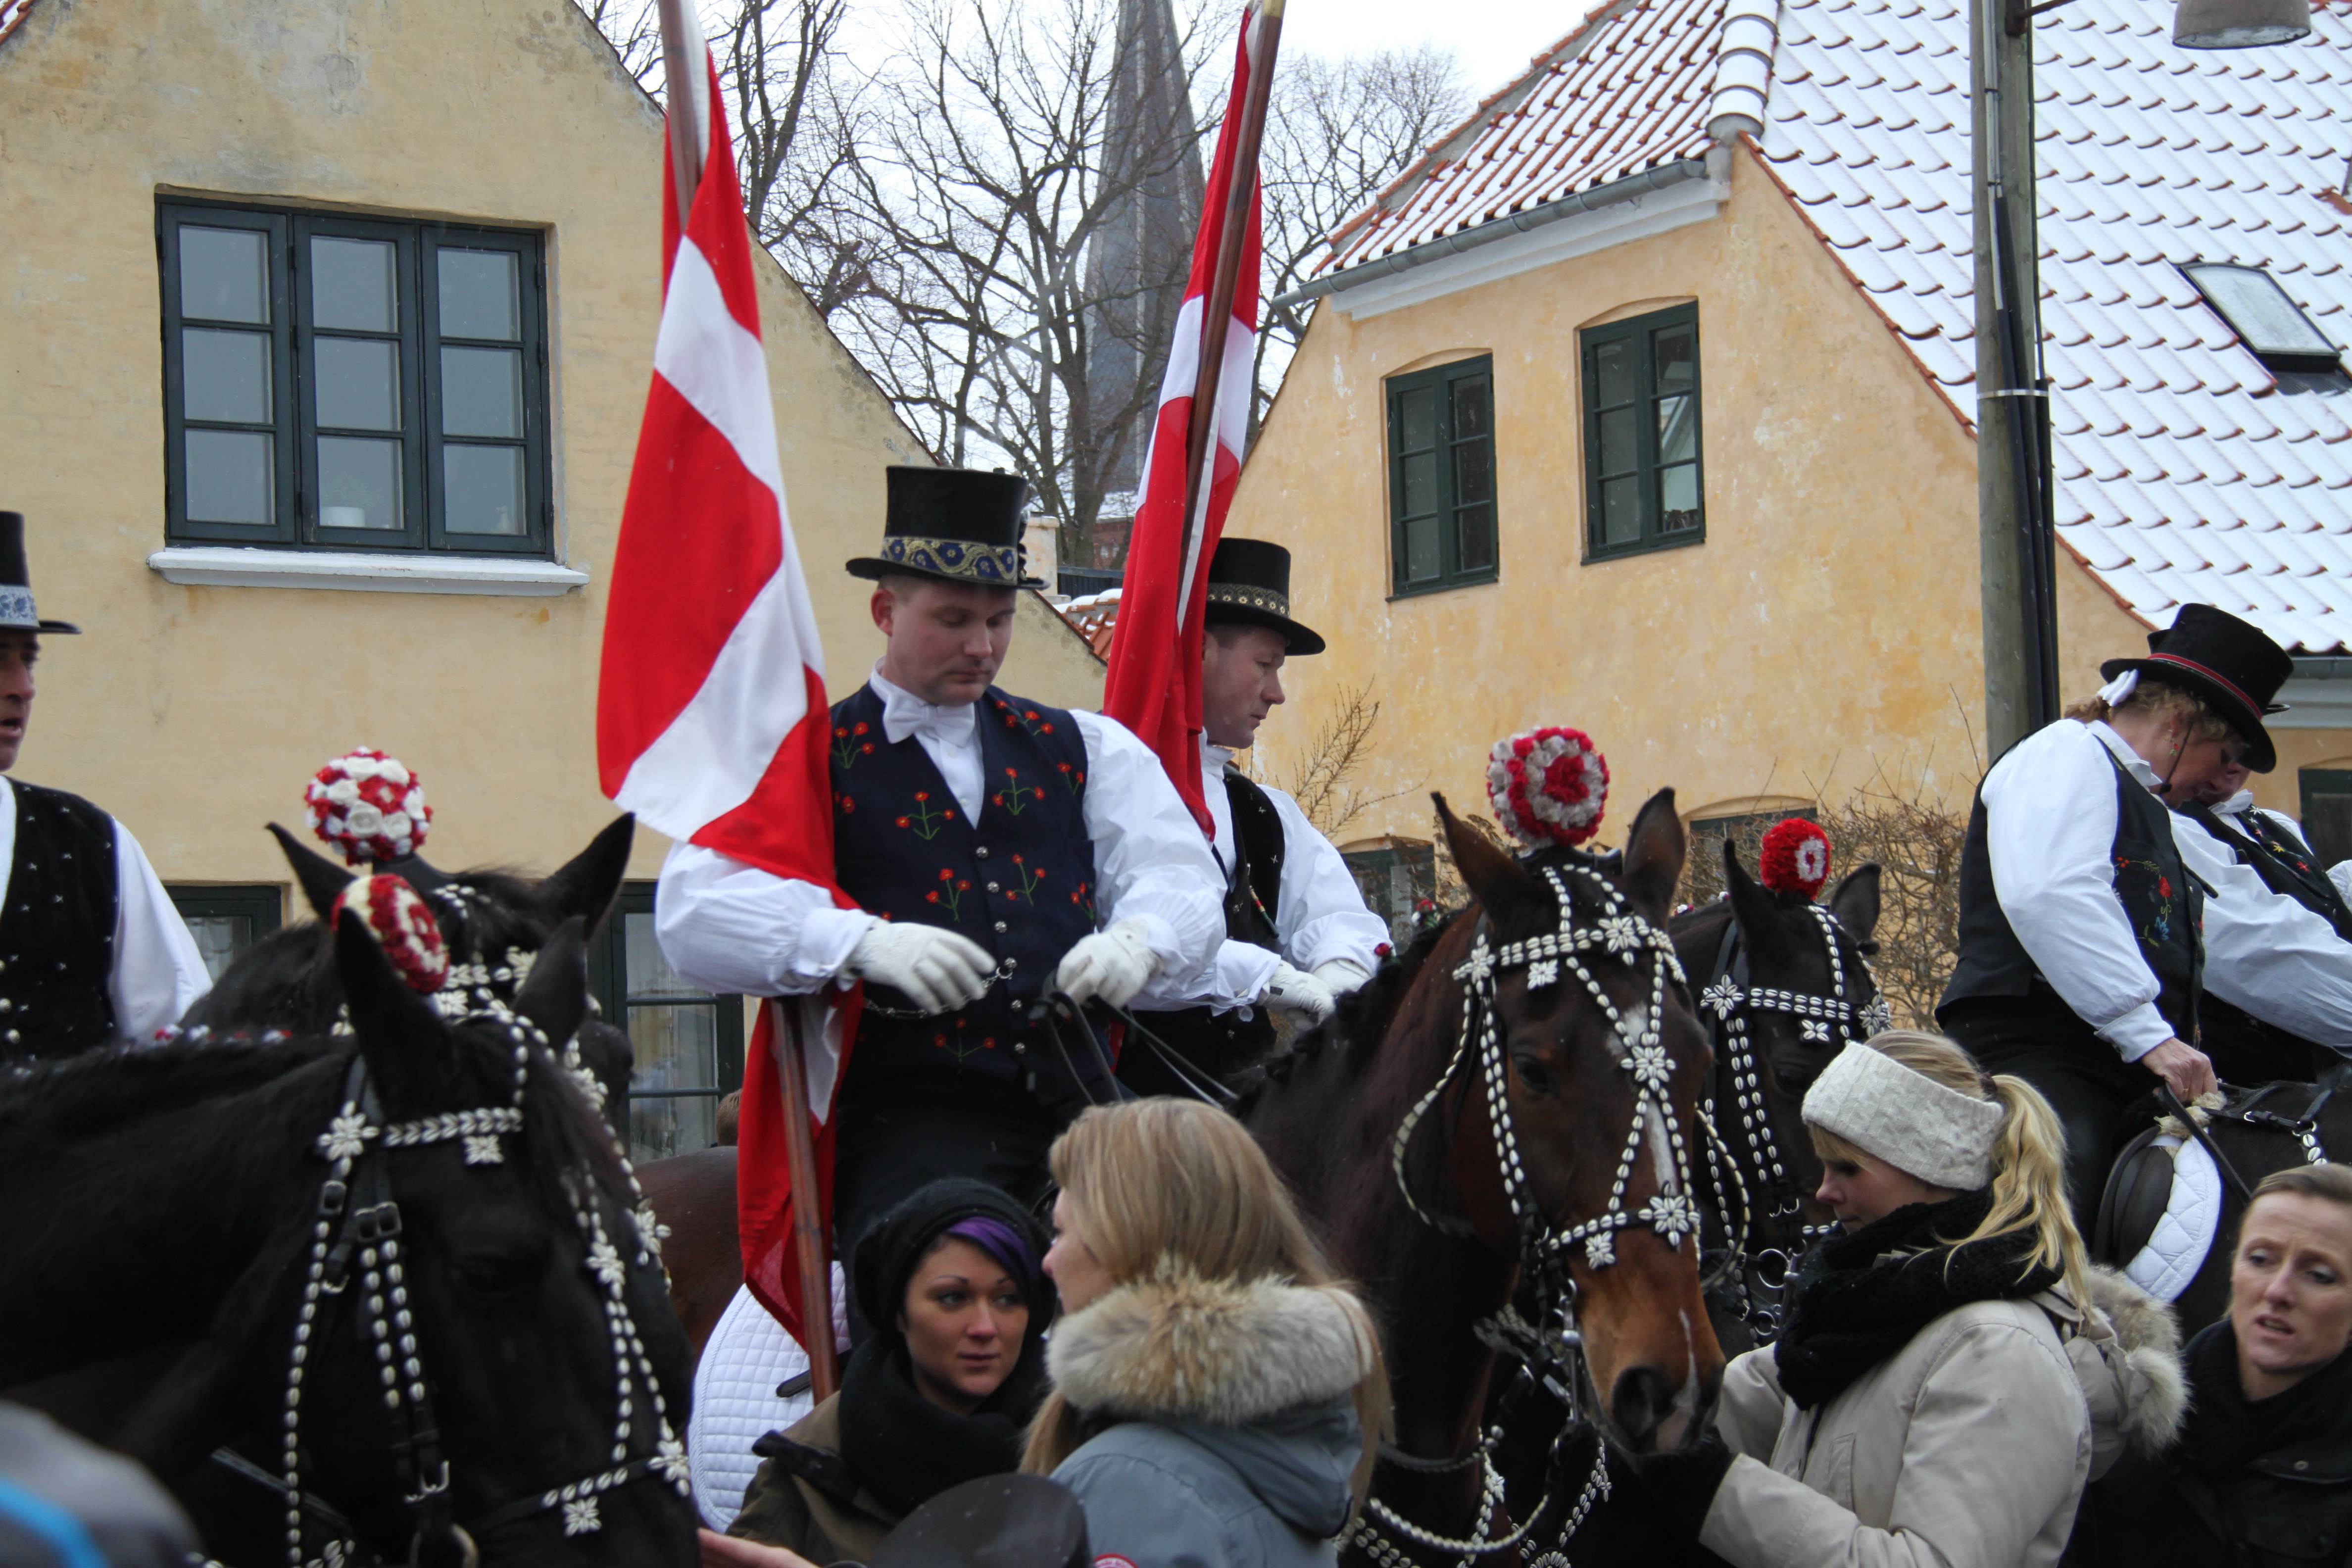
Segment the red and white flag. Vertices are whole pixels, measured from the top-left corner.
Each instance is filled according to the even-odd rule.
[[[1260,291],[1262,227],[1260,194],[1254,176],[1231,313],[1216,331],[1203,334],[1203,318],[1224,233],[1254,59],[1261,47],[1262,18],[1255,5],[1245,8],[1231,95],[1206,186],[1187,293],[1174,330],[1154,431],[1145,465],[1142,499],[1132,528],[1107,678],[1103,710],[1150,743],[1204,832],[1210,830],[1200,767],[1202,652],[1207,574],[1238,479],[1253,387],[1252,372]],[[1195,417],[1213,420],[1206,476],[1193,516],[1184,516],[1189,443]],[[1205,339],[1223,360],[1214,409],[1196,411],[1193,401]]]
[[[678,232],[673,177],[666,174],[664,205],[665,293],[651,384],[611,577],[598,697],[598,752],[602,788],[618,805],[673,838],[693,841],[777,875],[830,889],[840,906],[851,907],[835,882],[829,771],[829,713],[819,637],[785,507],[749,237],[716,76],[705,52],[706,92],[670,125],[705,125],[703,169],[684,233]],[[771,1009],[764,1007],[747,1058],[740,1142],[739,1203],[747,1284],[797,1338],[800,1287],[790,1252],[792,1204]],[[845,1017],[810,998],[804,1015],[809,1104],[817,1109],[820,1211],[830,1221],[831,1115]]]

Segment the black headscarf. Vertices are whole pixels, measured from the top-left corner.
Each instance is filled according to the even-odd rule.
[[[1049,1240],[1035,1218],[1012,1197],[978,1181],[949,1178],[921,1189],[877,1220],[857,1245],[854,1263],[856,1296],[876,1331],[856,1347],[845,1371],[839,1407],[843,1459],[873,1493],[901,1513],[966,1480],[1018,1469],[1024,1429],[1047,1390],[1041,1338],[1054,1313],[1053,1290],[1040,1266]],[[1026,1266],[1009,1268],[1023,1289],[1030,1314],[1016,1363],[1003,1384],[972,1414],[961,1416],[931,1403],[916,1388],[904,1331],[898,1326],[908,1281],[935,1242],[960,1223],[975,1219],[992,1222],[983,1228],[998,1237],[1009,1232],[1025,1253]]]
[[[1895,1354],[1927,1323],[1958,1307],[1981,1300],[2022,1299],[2047,1289],[2061,1278],[2055,1268],[2025,1265],[2037,1239],[2030,1229],[1956,1247],[1943,1238],[1969,1235],[1990,1211],[1990,1191],[1982,1189],[1937,1204],[1907,1205],[1848,1235],[1831,1238],[1815,1249],[1790,1289],[1793,1307],[1774,1351],[1781,1388],[1802,1409],[1827,1403],[1862,1376]]]

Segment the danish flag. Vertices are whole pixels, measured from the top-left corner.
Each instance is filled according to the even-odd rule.
[[[652,379],[614,563],[604,637],[598,707],[598,760],[604,793],[652,826],[780,876],[828,889],[840,907],[853,907],[835,882],[828,758],[829,714],[818,634],[786,510],[749,237],[717,78],[705,50],[708,89],[670,126],[702,125],[706,157],[684,233],[677,226],[675,188],[666,173],[663,238],[666,284]],[[738,1194],[748,1284],[770,1312],[799,1337],[799,1282],[790,1257],[792,1204],[771,1009],[764,1007],[745,1066]],[[831,1114],[845,1017],[812,997],[803,1001],[809,1104],[816,1110],[820,1212],[830,1233]]]
[[[1262,216],[1259,188],[1253,181],[1230,318],[1207,332],[1202,326],[1225,226],[1254,60],[1261,46],[1261,14],[1255,5],[1244,11],[1233,88],[1205,190],[1187,292],[1174,329],[1154,430],[1146,458],[1143,499],[1133,522],[1102,708],[1150,745],[1204,833],[1212,830],[1202,790],[1198,739],[1202,728],[1201,679],[1207,574],[1238,479],[1253,388],[1253,363],[1260,289]],[[1213,422],[1206,476],[1194,515],[1185,517],[1189,438],[1196,416]],[[1203,351],[1223,355],[1214,408],[1195,410],[1194,395]]]

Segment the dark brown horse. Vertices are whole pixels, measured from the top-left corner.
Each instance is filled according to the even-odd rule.
[[[1476,902],[1416,947],[1276,1066],[1247,1121],[1322,1230],[1335,1266],[1360,1289],[1385,1330],[1395,1404],[1395,1438],[1376,1473],[1370,1530],[1351,1543],[1357,1561],[1459,1562],[1468,1543],[1488,1563],[1516,1557],[1486,1463],[1479,1426],[1497,1339],[1516,1331],[1507,1313],[1523,1270],[1535,1277],[1545,1310],[1533,1328],[1558,1353],[1557,1368],[1614,1441],[1638,1455],[1690,1442],[1706,1421],[1724,1363],[1701,1299],[1691,1184],[1706,1142],[1696,1113],[1710,1057],[1689,990],[1676,975],[1663,929],[1685,849],[1671,792],[1660,792],[1638,814],[1621,866],[1568,853],[1517,861],[1438,808],[1453,855]]]
[[[1701,1190],[1708,1252],[1718,1258],[1727,1246],[1742,1255],[1708,1294],[1719,1339],[1733,1354],[1771,1338],[1779,1324],[1780,1286],[1810,1240],[1826,1233],[1832,1217],[1814,1196],[1822,1171],[1801,1118],[1803,1095],[1840,1050],[1884,1027],[1885,1005],[1868,962],[1881,910],[1881,868],[1869,862],[1842,879],[1821,903],[1766,888],[1745,868],[1731,840],[1722,844],[1727,892],[1724,898],[1675,916],[1668,927],[1716,1052],[1707,1096],[1724,1146]]]

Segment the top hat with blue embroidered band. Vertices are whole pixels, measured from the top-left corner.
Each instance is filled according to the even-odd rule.
[[[25,521],[22,513],[0,510],[0,631],[31,631],[47,634],[79,634],[79,626],[60,621],[40,619],[30,587],[24,533]]]
[[[2149,633],[2149,656],[2109,660],[2100,667],[2103,679],[2112,681],[2129,669],[2187,689],[2228,720],[2248,744],[2245,763],[2252,772],[2269,773],[2277,764],[2275,747],[2262,723],[2263,717],[2286,710],[2273,699],[2294,669],[2292,657],[2259,627],[2207,604],[2182,604],[2172,626]]]
[[[1025,575],[1022,539],[1026,521],[1027,480],[1017,475],[981,470],[893,466],[887,469],[887,508],[882,549],[877,556],[851,559],[845,567],[852,574],[874,580],[904,574],[987,588],[1042,587],[1042,580]]]

